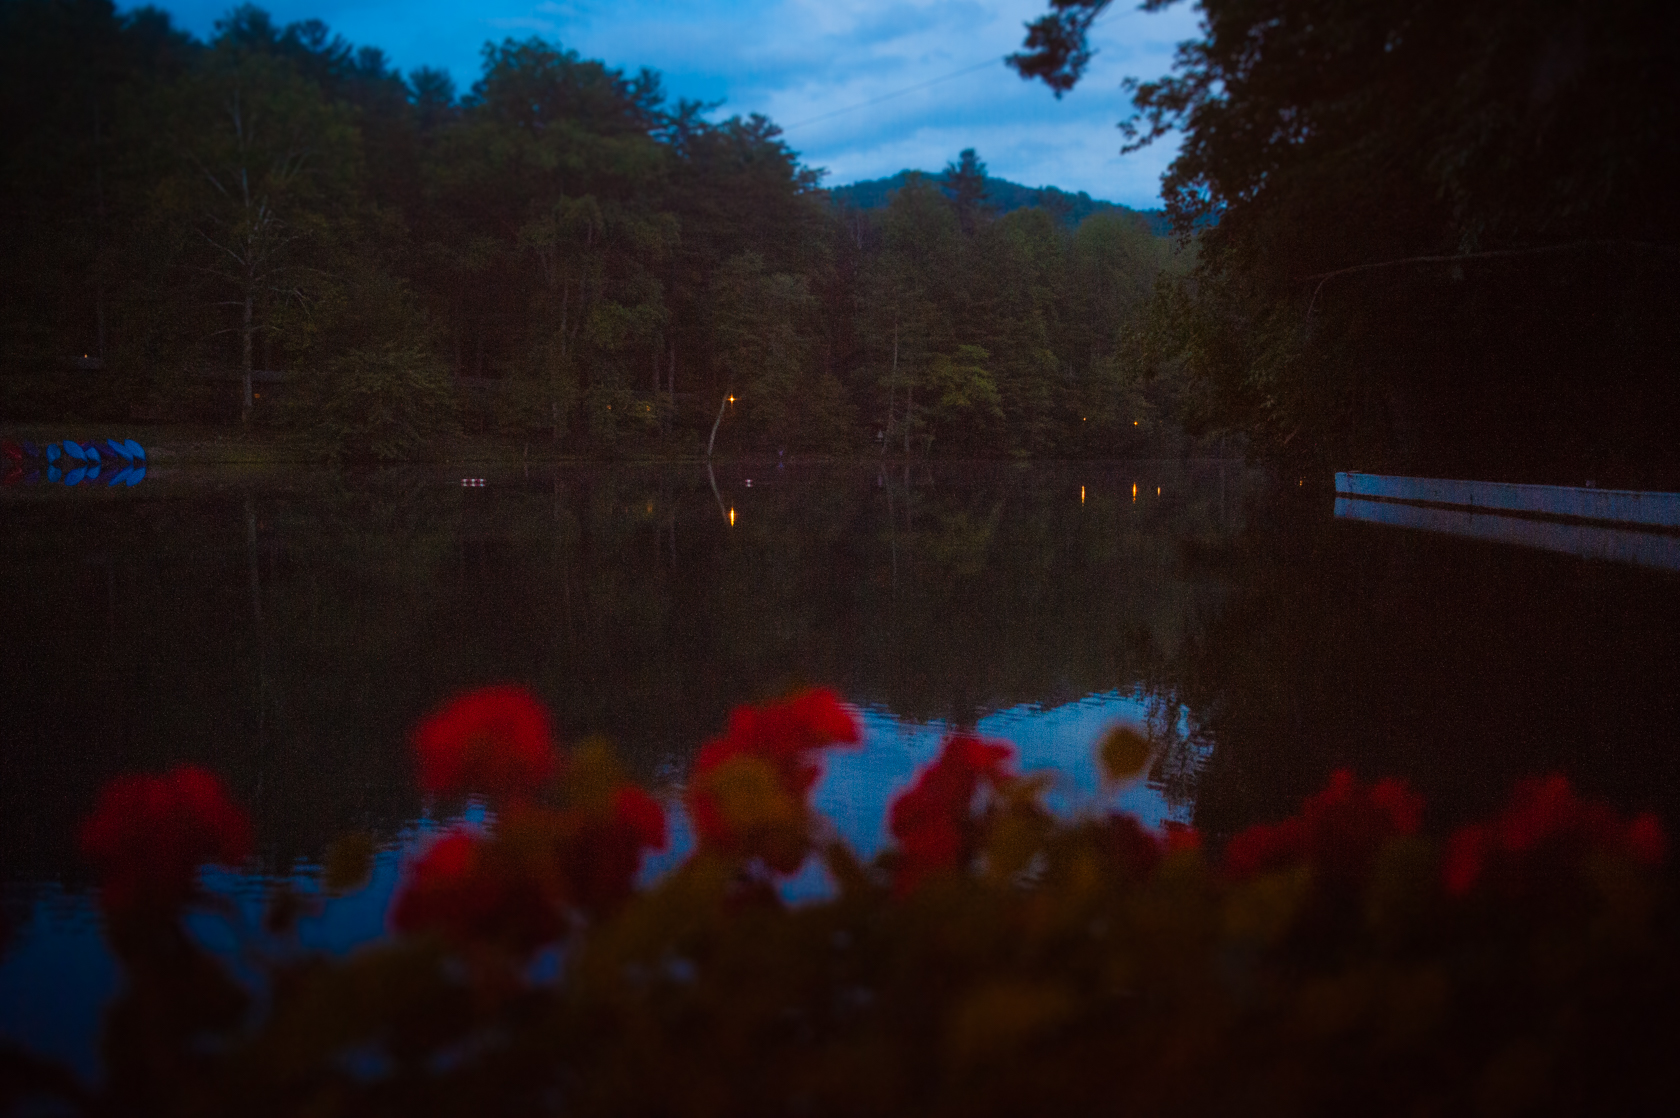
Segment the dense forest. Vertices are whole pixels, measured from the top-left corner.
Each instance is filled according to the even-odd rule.
[[[1652,0],[1199,0],[1199,36],[1181,45],[1170,75],[1129,85],[1136,114],[1121,123],[1129,148],[1174,135],[1183,142],[1162,183],[1167,212],[1179,234],[1196,237],[1196,266],[1155,315],[1152,355],[1197,386],[1190,427],[1243,429],[1258,453],[1307,465],[1520,480],[1680,486],[1680,211],[1668,203],[1680,164],[1680,5]],[[1012,62],[1022,75],[1064,92],[1080,81],[1094,50],[1088,31],[1113,0],[1051,0]],[[1152,11],[1184,0],[1144,0]]]
[[[71,418],[238,423],[280,430],[324,454],[345,459],[413,457],[459,433],[516,439],[545,454],[732,449],[1006,456],[1134,453],[1172,443],[1182,388],[1143,357],[1144,324],[1157,282],[1187,257],[1133,213],[1096,212],[1074,226],[1044,205],[1001,212],[987,201],[985,164],[967,151],[939,177],[912,176],[885,206],[861,208],[832,197],[763,116],[716,118],[708,105],[667,100],[656,72],[624,73],[541,39],[486,44],[481,76],[464,93],[439,69],[400,73],[376,47],[351,45],[317,20],[280,26],[256,6],[232,9],[207,43],[183,33],[157,8],[118,13],[108,0],[0,0],[0,315],[0,414],[10,421]]]

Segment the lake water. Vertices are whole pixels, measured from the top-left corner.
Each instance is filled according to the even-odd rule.
[[[831,756],[816,802],[864,853],[883,845],[885,805],[954,725],[1014,740],[1022,767],[1055,770],[1054,807],[1069,813],[1119,805],[1153,824],[1178,818],[1218,837],[1288,812],[1336,768],[1405,777],[1428,798],[1432,827],[1492,810],[1519,776],[1556,770],[1626,810],[1656,808],[1673,826],[1680,796],[1680,576],[1671,571],[1334,517],[1332,494],[1214,461],[1019,466],[733,463],[718,465],[403,470],[373,475],[152,471],[136,486],[15,486],[0,491],[0,887],[3,891],[0,1034],[94,1074],[98,1011],[121,979],[105,952],[74,829],[109,776],[194,761],[220,772],[257,821],[258,864],[210,883],[252,913],[277,879],[309,889],[330,839],[357,828],[384,842],[374,882],[305,923],[306,941],[340,951],[378,935],[403,852],[437,824],[415,790],[405,736],[416,719],[452,693],[487,682],[520,681],[547,698],[565,740],[607,736],[637,776],[674,798],[698,744],[722,727],[731,707],[809,683],[833,684],[864,713],[865,747]],[[1090,748],[1116,721],[1146,729],[1160,746],[1148,777],[1117,791],[1101,787]],[[197,929],[211,943],[236,933],[205,917]],[[824,883],[804,874],[789,896],[819,895]]]

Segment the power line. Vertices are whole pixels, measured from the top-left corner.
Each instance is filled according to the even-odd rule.
[[[871,106],[972,73],[994,65],[1004,59],[1000,57],[986,60],[970,67],[885,94],[866,101],[838,109],[782,127],[785,132],[853,111]]]
[[[825,113],[792,124],[780,126],[785,132],[874,105],[960,77],[973,73],[1002,61],[1007,62],[1008,56],[999,56],[949,74],[922,82],[861,102]],[[1103,22],[1113,15],[1115,10],[1112,5],[1093,20],[1091,26]]]

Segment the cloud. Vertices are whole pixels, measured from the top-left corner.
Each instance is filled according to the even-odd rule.
[[[1023,43],[1025,22],[1043,13],[1047,0],[562,0],[410,0],[275,0],[267,6],[280,22],[317,17],[356,43],[379,46],[401,67],[442,66],[466,89],[477,78],[483,42],[536,33],[617,67],[659,69],[672,96],[724,103],[723,114],[762,112],[785,126],[788,141],[810,165],[829,168],[831,184],[888,175],[906,167],[938,171],[964,147],[975,147],[995,175],[1032,185],[1053,185],[1139,206],[1158,205],[1159,176],[1174,152],[1168,142],[1122,158],[1116,124],[1129,110],[1118,83],[1126,76],[1152,77],[1167,72],[1175,43],[1194,34],[1197,14],[1188,3],[1147,14],[1118,1],[1093,30],[1096,59],[1081,86],[1058,102],[1042,85],[1024,83],[1000,61]],[[229,4],[212,0],[166,0],[162,5],[193,32],[206,36]]]

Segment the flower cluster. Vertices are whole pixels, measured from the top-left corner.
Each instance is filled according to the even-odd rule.
[[[456,944],[501,942],[526,951],[558,937],[565,928],[557,877],[537,860],[519,856],[529,852],[463,829],[455,829],[433,843],[413,865],[390,910],[390,926],[403,933],[435,931]]]
[[[576,912],[597,914],[619,906],[630,894],[645,850],[663,848],[667,841],[664,808],[642,789],[623,782],[613,767],[594,755],[567,809],[559,810],[536,803],[536,797],[559,763],[551,743],[548,711],[525,690],[506,686],[487,688],[459,697],[423,722],[414,735],[423,787],[434,792],[489,791],[507,803],[492,837],[457,828],[432,844],[412,866],[394,901],[389,921],[400,932],[434,931],[456,944],[501,943],[521,953],[560,937]]]
[[[1011,779],[1006,767],[1014,753],[1009,743],[987,740],[968,734],[954,734],[946,738],[937,759],[921,771],[915,783],[892,802],[888,826],[902,853],[893,884],[900,895],[914,891],[924,880],[943,871],[961,869],[973,855],[976,830],[971,814],[976,794],[983,785],[995,790]]]
[[[1621,855],[1649,868],[1661,864],[1667,843],[1659,819],[1647,812],[1625,823],[1607,803],[1580,798],[1561,774],[1553,776],[1519,782],[1505,811],[1495,821],[1462,827],[1449,838],[1442,869],[1443,883],[1449,895],[1464,896],[1489,877],[1496,878],[1507,892],[1521,891],[1536,871],[1549,874],[1561,862],[1595,854]]]
[[[427,793],[447,795],[478,792],[504,798],[529,796],[555,774],[557,763],[548,711],[527,689],[511,685],[489,686],[458,697],[423,720],[414,731],[421,789]]]
[[[796,872],[809,853],[811,820],[807,798],[821,775],[820,750],[833,745],[856,745],[862,738],[858,721],[831,689],[812,689],[763,707],[741,706],[733,710],[725,734],[705,743],[697,756],[687,803],[702,848],[730,858],[759,859],[770,869],[783,874]]]
[[[161,776],[133,775],[119,777],[107,784],[80,833],[81,852],[100,870],[103,903],[110,912],[121,912],[141,908],[170,909],[191,897],[199,865],[211,862],[234,865],[244,861],[251,853],[252,833],[247,815],[233,803],[216,775],[195,766],[181,766]]]
[[[1274,824],[1257,824],[1232,837],[1224,851],[1224,870],[1228,878],[1240,881],[1279,867],[1306,863],[1326,881],[1348,883],[1361,880],[1374,855],[1391,838],[1416,834],[1422,821],[1423,801],[1401,781],[1390,778],[1362,787],[1349,771],[1336,771],[1325,789],[1305,799],[1299,814]]]
[[[289,1112],[373,1113],[401,1098],[430,1113],[657,1113],[809,1109],[871,1114],[1157,1112],[1226,1113],[1235,1099],[1267,1113],[1346,1113],[1381,1097],[1408,1111],[1644,1112],[1641,1082],[1670,1083],[1680,972],[1670,960],[1677,916],[1656,817],[1623,818],[1554,777],[1521,784],[1503,812],[1438,844],[1419,835],[1423,802],[1397,780],[1365,784],[1340,771],[1291,818],[1242,831],[1210,860],[1190,827],[1147,828],[1127,814],[1059,821],[1043,806],[1040,774],[1015,775],[1010,745],[956,732],[890,806],[893,849],[864,866],[838,842],[821,845],[838,895],[798,907],[740,902],[775,892],[767,872],[795,870],[812,850],[817,822],[808,803],[827,746],[859,740],[859,722],[830,691],[739,710],[699,755],[687,798],[698,841],[695,858],[654,882],[638,881],[645,852],[667,843],[666,809],[624,777],[606,746],[585,742],[567,750],[563,782],[543,709],[526,693],[501,687],[465,696],[431,716],[416,736],[422,777],[433,792],[491,792],[488,823],[446,830],[409,861],[388,914],[395,941],[338,957],[274,960],[262,1014],[180,923],[112,919],[112,944],[131,978],[108,1020],[109,1073],[100,1108],[126,1113],[133,1098],[158,1099],[157,1112],[231,1112],[265,1098]],[[142,902],[173,915],[190,896],[198,864],[246,856],[250,827],[209,773],[188,769],[113,782],[82,832],[114,915]],[[1148,759],[1147,739],[1130,731],[1109,733],[1100,747],[1111,781],[1134,774]],[[559,970],[532,966],[548,944]]]

